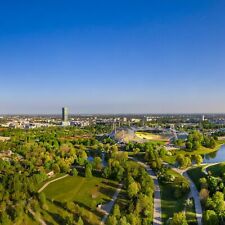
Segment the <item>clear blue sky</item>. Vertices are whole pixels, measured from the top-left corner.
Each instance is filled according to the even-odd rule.
[[[103,0],[61,1],[54,0],[22,1],[1,1],[0,10],[0,113],[60,113],[61,106],[68,106],[73,113],[148,113],[211,112],[225,112],[225,0],[148,0],[144,1],[120,0]]]

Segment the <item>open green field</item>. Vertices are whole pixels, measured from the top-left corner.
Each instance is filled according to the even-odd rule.
[[[147,132],[137,131],[135,134],[138,138],[143,139],[150,141],[158,141],[167,142],[169,139],[169,137],[165,135],[155,134]]]
[[[87,178],[78,176],[74,177],[69,176],[63,179],[50,184],[43,192],[44,192],[48,201],[48,208],[47,212],[42,210],[42,214],[45,220],[52,224],[62,223],[63,221],[61,215],[65,214],[64,210],[62,205],[67,202],[74,202],[84,209],[84,214],[89,215],[89,220],[85,220],[85,224],[99,224],[100,220],[102,216],[96,209],[96,205],[99,203],[108,203],[116,190],[117,186],[117,182],[101,178],[91,177],[93,178]]]
[[[175,185],[181,181],[186,182],[188,182],[185,178],[178,173],[171,169],[169,169],[168,172],[168,174],[175,176],[175,181],[172,183],[168,183],[164,184],[160,183],[161,198],[162,216],[163,221],[165,224],[167,220],[173,216],[173,214],[177,212],[181,212],[184,208],[184,204],[186,199],[187,199],[187,195],[185,195],[177,199],[176,200],[173,194]],[[193,217],[188,217],[191,218],[193,221]],[[191,209],[190,209],[191,211],[193,210]],[[190,211],[189,215],[191,213]]]

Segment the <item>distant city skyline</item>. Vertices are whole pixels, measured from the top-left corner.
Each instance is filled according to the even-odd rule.
[[[36,2],[25,0],[23,4],[17,1],[3,2],[0,8],[0,114],[60,114],[62,106],[66,105],[70,110],[70,114],[83,114],[152,113],[225,113],[225,12],[225,1],[198,0],[182,1],[177,0],[121,1],[59,1],[41,0]]]

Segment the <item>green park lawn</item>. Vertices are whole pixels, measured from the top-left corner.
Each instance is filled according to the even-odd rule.
[[[48,210],[42,211],[42,215],[48,223],[56,224],[62,221],[61,215],[65,214],[64,210],[62,206],[65,202],[74,202],[84,209],[85,214],[88,214],[92,221],[85,221],[85,224],[99,224],[102,216],[96,209],[96,205],[99,203],[106,203],[110,201],[113,195],[116,190],[118,183],[114,181],[96,177],[88,178],[83,177],[79,176],[75,177],[70,176],[63,179],[50,184],[43,192],[44,192],[48,201]]]

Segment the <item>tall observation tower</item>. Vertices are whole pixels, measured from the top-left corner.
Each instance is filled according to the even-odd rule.
[[[67,122],[68,120],[68,112],[69,112],[67,107],[63,107],[62,110],[62,120],[63,122]]]

